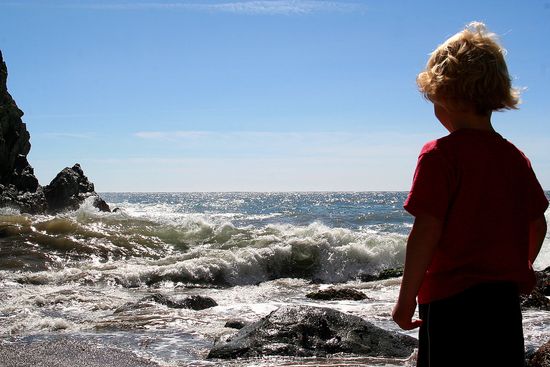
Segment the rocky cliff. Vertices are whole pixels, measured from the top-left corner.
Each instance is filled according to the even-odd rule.
[[[27,160],[27,156],[31,148],[30,135],[22,119],[23,113],[17,106],[7,89],[7,68],[0,50],[0,207],[11,207],[25,213],[35,214],[44,213],[55,213],[66,209],[75,210],[88,197],[93,196],[95,206],[104,211],[109,211],[109,207],[94,190],[94,186],[87,178],[78,164],[70,168],[66,168],[58,174],[54,180],[46,187],[41,186],[34,174],[34,170]]]

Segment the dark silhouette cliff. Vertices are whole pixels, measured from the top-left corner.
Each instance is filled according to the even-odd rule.
[[[55,213],[65,210],[75,210],[87,197],[94,197],[94,205],[103,211],[109,211],[109,207],[94,190],[94,185],[87,178],[78,164],[62,170],[50,184],[44,187],[40,185],[32,167],[27,160],[27,156],[31,148],[30,135],[22,119],[23,113],[17,106],[7,89],[7,68],[0,50],[0,207],[10,207],[25,213],[35,214],[48,213]]]

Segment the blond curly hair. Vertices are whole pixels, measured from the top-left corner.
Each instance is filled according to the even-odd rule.
[[[504,57],[506,52],[499,43],[496,35],[489,32],[484,24],[480,22],[471,22],[460,32],[451,37],[433,51],[424,70],[417,77],[417,83],[420,91],[427,99],[435,103],[443,103],[461,106],[472,106],[478,114],[485,115],[495,111],[518,108],[519,100],[519,90],[512,87],[511,80]]]

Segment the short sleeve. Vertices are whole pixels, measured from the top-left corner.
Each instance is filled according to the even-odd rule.
[[[451,198],[451,168],[449,164],[439,151],[435,149],[425,152],[424,149],[419,157],[413,180],[412,188],[405,202],[404,207],[409,213],[416,217],[421,214],[425,214],[443,220],[446,216]]]

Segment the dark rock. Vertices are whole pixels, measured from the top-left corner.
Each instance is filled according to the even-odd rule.
[[[48,205],[50,211],[55,213],[64,210],[76,210],[82,203],[85,199],[91,196],[95,197],[94,205],[103,211],[110,211],[108,205],[95,193],[93,185],[84,174],[78,162],[71,168],[65,168],[56,176],[48,186],[44,187],[44,192]]]
[[[521,297],[521,304],[523,308],[527,308],[543,310],[550,311],[550,300],[546,297],[549,296],[550,280],[550,268],[540,271],[535,272],[537,280],[535,287],[531,294]]]
[[[21,192],[13,185],[6,186],[0,185],[0,207],[9,207],[24,213],[35,214],[44,214],[47,210],[47,203],[41,186],[39,187],[36,192]]]
[[[171,308],[184,308],[196,310],[200,310],[217,306],[218,304],[211,298],[198,295],[188,297],[182,300],[176,300],[161,294],[157,293],[146,297],[141,301],[152,300],[157,303],[165,305]]]
[[[314,292],[309,293],[305,296],[308,298],[318,300],[362,300],[368,298],[363,292],[350,288],[337,288],[331,287],[331,288]]]
[[[550,311],[550,301],[543,293],[536,289],[530,294],[531,295],[522,298],[521,304],[523,308],[536,309]]]
[[[24,114],[17,106],[7,89],[7,68],[0,51],[0,207],[9,207],[33,214],[44,212],[46,208],[43,192],[39,188],[38,181],[34,175],[34,171],[26,159],[31,147],[29,133],[21,118]]]
[[[38,179],[34,175],[34,169],[30,165],[25,156],[20,155],[16,158],[15,165],[12,180],[13,184],[21,191],[33,193],[37,191],[39,184]]]
[[[212,299],[213,298],[196,295],[197,296],[190,296],[183,300],[184,305],[185,304],[186,308],[189,308],[195,310],[200,310],[217,306],[218,304]]]
[[[0,207],[10,207],[25,213],[35,214],[54,213],[67,209],[75,209],[89,196],[95,196],[94,205],[103,211],[110,211],[107,203],[94,192],[93,186],[84,175],[79,165],[75,165],[72,169],[64,169],[48,187],[42,188],[34,174],[34,170],[27,160],[27,156],[31,148],[30,135],[22,119],[23,113],[17,106],[7,89],[7,68],[0,51]]]
[[[391,357],[409,357],[417,345],[416,339],[399,333],[387,331],[377,327],[359,317],[347,314],[331,309],[306,306],[289,306],[279,308],[257,322],[244,327],[235,335],[226,340],[216,341],[207,358],[218,358],[225,359],[258,357],[272,355],[278,355],[308,357],[314,356],[319,357],[337,353],[347,353],[370,356]]]
[[[0,184],[5,185],[14,184],[13,176],[17,163],[20,156],[26,157],[30,150],[30,135],[21,119],[23,113],[17,106],[7,89],[7,78],[8,74],[6,65],[0,51]]]
[[[241,320],[229,320],[225,323],[224,327],[236,329],[240,329],[239,330],[250,324],[251,323]]]
[[[528,362],[528,367],[550,367],[550,341],[548,341],[548,342],[540,347],[530,358]]]
[[[369,282],[399,277],[403,275],[403,270],[402,266],[397,268],[391,268],[383,269],[380,273],[376,274],[361,274],[359,277],[360,280],[364,282]]]
[[[550,267],[548,267],[542,271],[538,272],[537,273],[537,286],[545,296],[550,296]]]
[[[378,275],[370,274],[359,274],[358,278],[363,282],[371,282],[379,280],[378,277]]]
[[[94,198],[93,206],[99,209],[100,211],[105,212],[109,212],[111,211],[109,205],[100,197],[98,196]]]
[[[383,280],[393,278],[401,277],[403,274],[403,268],[401,267],[399,268],[391,268],[385,269],[380,272],[378,276],[378,280]]]

